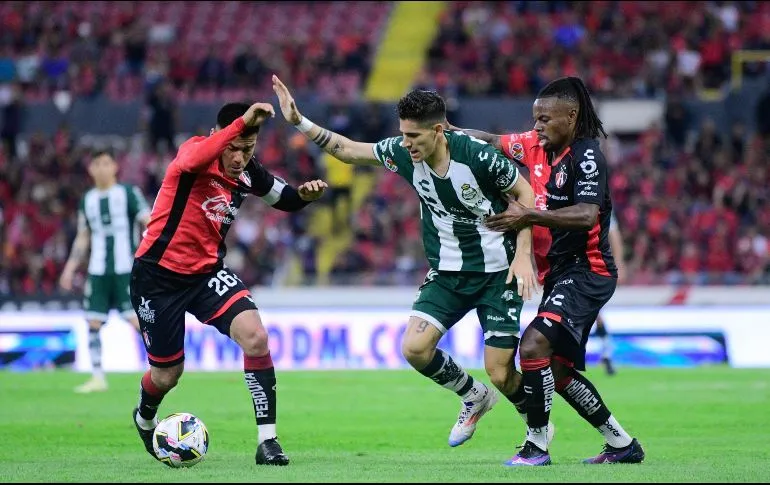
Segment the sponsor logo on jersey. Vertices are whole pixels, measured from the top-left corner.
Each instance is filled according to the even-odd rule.
[[[220,194],[216,196],[208,198],[201,206],[205,213],[207,218],[213,221],[225,224],[232,224],[234,217],[238,214],[239,209],[230,205],[230,202],[225,195]]]
[[[567,180],[567,173],[564,165],[560,164],[557,172],[555,178],[555,184],[558,189],[564,186]]]
[[[143,320],[148,323],[154,323],[155,317],[155,310],[150,308],[151,300],[145,299],[145,297],[140,296],[141,301],[138,309],[137,310],[138,316]],[[149,338],[148,336],[145,336],[146,343],[150,346]]]
[[[512,158],[520,162],[524,157],[524,149],[521,143],[515,142],[517,143],[509,143],[509,152]]]
[[[478,190],[470,186],[471,185],[466,183],[461,186],[461,194],[463,199],[467,201],[474,200],[478,195]]]
[[[398,171],[398,167],[393,161],[391,158],[386,158],[384,164],[386,168],[393,172],[397,172]]]

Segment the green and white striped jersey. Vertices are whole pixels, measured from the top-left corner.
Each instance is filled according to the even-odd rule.
[[[109,189],[102,191],[95,188],[90,189],[81,199],[78,215],[78,229],[87,228],[90,232],[90,254],[88,273],[94,275],[126,274],[131,272],[134,255],[140,239],[138,216],[149,213],[149,208],[139,188],[128,184],[115,184]]]
[[[442,271],[482,272],[489,273],[506,270],[512,260],[515,249],[515,234],[505,234],[487,229],[483,224],[483,217],[504,211],[507,205],[502,193],[513,187],[520,174],[515,165],[492,146],[483,141],[458,131],[447,131],[445,135],[449,144],[450,162],[447,174],[443,177],[438,176],[426,162],[413,163],[407,149],[402,146],[403,136],[383,139],[374,145],[374,155],[385,167],[405,178],[413,187],[420,198],[423,242],[426,255],[431,268]]]

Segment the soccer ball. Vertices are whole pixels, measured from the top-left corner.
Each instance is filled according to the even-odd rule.
[[[207,453],[209,442],[209,436],[206,426],[199,418],[189,413],[174,413],[161,420],[155,429],[153,436],[153,448],[156,455],[161,462],[173,468],[190,467],[202,461]]]

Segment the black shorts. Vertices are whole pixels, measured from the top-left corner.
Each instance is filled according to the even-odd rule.
[[[184,361],[185,312],[189,312],[201,322],[215,327],[223,334],[229,337],[232,320],[241,312],[257,308],[246,286],[229,268],[223,267],[203,275],[183,275],[137,259],[132,268],[130,283],[131,302],[138,317],[149,363],[157,367],[171,367]]]
[[[583,267],[575,267],[547,277],[543,287],[543,298],[538,309],[538,316],[547,319],[550,324],[543,322],[535,323],[536,327],[551,343],[554,357],[579,370],[585,370],[585,362],[586,344],[593,325],[602,307],[610,300],[616,288],[617,279],[596,274]]]

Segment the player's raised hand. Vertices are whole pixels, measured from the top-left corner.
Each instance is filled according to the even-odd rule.
[[[251,105],[247,111],[242,117],[246,125],[251,127],[261,125],[267,118],[276,116],[273,106],[268,103],[257,102]]]
[[[509,268],[506,284],[512,283],[515,278],[517,286],[517,293],[525,301],[529,300],[538,292],[537,282],[534,265],[531,259],[524,256],[519,257],[518,252]]]
[[[300,197],[303,201],[310,202],[317,200],[323,195],[328,185],[327,183],[321,180],[312,180],[304,183],[298,187],[298,192]]]
[[[302,117],[291,94],[288,89],[276,75],[272,76],[273,89],[279,99],[280,106],[282,113],[287,121],[294,125],[300,124]]]

